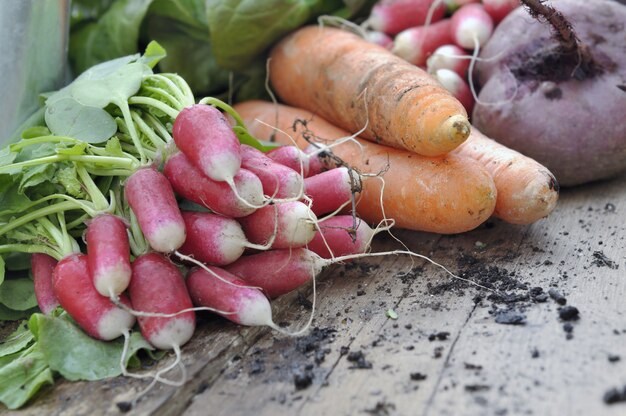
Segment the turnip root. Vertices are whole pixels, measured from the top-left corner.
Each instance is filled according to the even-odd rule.
[[[482,58],[498,57],[479,63],[477,75],[482,88],[473,115],[473,124],[487,135],[547,166],[555,175],[561,185],[570,186],[610,177],[626,170],[626,44],[624,25],[626,18],[626,7],[614,1],[600,0],[555,0],[550,3],[561,15],[557,15],[549,11],[550,19],[540,16],[539,21],[530,16],[527,8],[517,8],[502,21],[481,54]],[[540,2],[524,0],[524,4]]]

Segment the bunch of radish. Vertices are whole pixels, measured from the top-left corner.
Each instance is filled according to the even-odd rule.
[[[155,163],[139,168],[123,182],[123,197],[120,203],[128,207],[113,214],[101,214],[88,221],[85,238],[87,253],[72,252],[57,263],[52,257],[40,254],[31,257],[36,293],[42,311],[49,314],[59,304],[90,336],[107,341],[129,332],[137,319],[142,334],[154,347],[176,351],[191,338],[195,328],[195,309],[208,309],[242,325],[265,325],[281,330],[273,323],[269,299],[285,294],[312,280],[322,268],[341,258],[366,252],[374,233],[368,225],[354,216],[339,213],[349,207],[360,187],[360,176],[346,167],[324,168],[313,148],[309,155],[293,146],[277,147],[266,153],[241,143],[226,116],[213,105],[195,104],[182,109],[173,122],[172,137],[176,148],[160,166]],[[181,210],[178,204],[193,202],[195,210]],[[180,266],[187,266],[187,278],[182,275]]]
[[[471,55],[477,56],[479,50],[489,39],[496,25],[509,13],[520,5],[519,0],[379,0],[373,8],[370,17],[364,22],[364,27],[379,35],[368,34],[367,39],[391,50],[395,54],[431,73],[435,78],[461,102],[470,115],[475,102],[475,95],[471,76],[474,61]]]

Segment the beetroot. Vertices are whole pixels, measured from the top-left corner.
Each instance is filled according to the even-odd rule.
[[[473,124],[487,135],[545,165],[554,173],[561,185],[569,186],[610,177],[626,170],[626,60],[626,7],[610,0],[556,0],[549,3],[567,19],[579,41],[579,47],[570,53],[563,45],[569,40],[567,23],[555,23],[560,30],[556,31],[540,17],[541,22],[530,16],[527,8],[517,8],[502,21],[482,52],[481,57],[486,58],[498,55],[498,59],[481,62],[478,66],[477,78],[481,87],[479,98],[473,113]],[[561,33],[560,42],[554,34]]]

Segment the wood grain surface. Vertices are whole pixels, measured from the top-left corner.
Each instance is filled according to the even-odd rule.
[[[453,278],[438,267],[419,259],[401,255],[373,258],[327,268],[317,280],[314,328],[301,338],[285,337],[265,328],[243,328],[204,314],[194,339],[182,349],[190,380],[181,388],[158,385],[125,414],[160,415],[450,415],[625,415],[626,403],[606,404],[603,398],[608,389],[626,386],[626,176],[614,180],[562,191],[558,207],[550,217],[530,226],[513,226],[494,219],[470,233],[449,236],[401,231],[394,233],[411,250],[426,255],[461,276],[491,287],[489,291]],[[116,404],[134,398],[147,382],[122,377],[100,382],[72,383],[59,380],[52,388],[45,389],[33,403],[16,413],[0,409],[0,413],[26,415],[85,415],[122,414]],[[311,285],[274,302],[275,320],[294,330],[307,323],[313,292]],[[535,296],[551,289],[559,291],[580,312],[579,320],[565,321],[559,318],[560,305],[548,296]],[[403,248],[395,239],[381,234],[372,248],[377,251]],[[518,326],[497,322],[523,320]],[[174,357],[168,356],[158,366],[166,366]],[[175,379],[181,375],[173,371],[168,377]]]

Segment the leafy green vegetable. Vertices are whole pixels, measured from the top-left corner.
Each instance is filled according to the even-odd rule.
[[[5,280],[0,286],[0,303],[11,309],[21,311],[31,309],[37,306],[37,301],[35,297],[33,281],[29,278],[21,278],[19,279],[15,279]]]
[[[113,135],[117,128],[115,121],[104,109],[96,107],[81,105],[76,99],[69,97],[57,100],[46,106],[46,122],[50,128],[55,134],[76,137],[91,143],[98,143],[107,139]]]
[[[76,73],[80,73],[98,63],[122,56],[134,53],[138,50],[138,43],[141,24],[153,0],[118,0],[110,3],[110,7],[106,8],[106,3],[100,8],[93,10],[89,17],[100,17],[97,21],[91,22],[77,29],[72,32],[69,53],[69,58]],[[81,2],[78,6],[83,6],[85,2]],[[105,7],[106,11],[102,13]]]
[[[44,384],[53,384],[53,376],[51,371],[48,367],[44,356],[40,349],[36,344],[24,351],[3,357],[0,363],[0,401],[6,405],[9,409],[15,409],[20,407],[29,399],[37,393]]]
[[[208,36],[208,26],[205,13],[206,7],[206,0],[155,0],[149,10],[149,15],[167,17],[181,23],[190,29],[196,29],[203,32]]]
[[[29,329],[26,320],[20,324],[16,330],[0,343],[0,358],[23,350],[36,340],[35,339],[32,333]]]
[[[14,321],[22,319],[28,318],[34,313],[39,311],[38,308],[35,308],[23,311],[19,311],[11,309],[7,307],[0,303],[0,321]]]
[[[278,39],[309,21],[315,17],[315,12],[329,12],[343,5],[342,1],[286,0],[269,0],[265,1],[247,0],[219,0],[211,2],[211,7],[207,7],[207,20],[209,25],[214,54],[219,65],[225,68],[238,71],[243,71],[256,60]],[[322,4],[329,8],[325,10],[318,9]]]
[[[38,345],[51,369],[59,373],[68,380],[96,380],[121,375],[120,362],[124,343],[120,340],[109,342],[103,342],[92,338],[87,335],[66,317],[54,317],[41,314],[34,314],[29,321],[29,328],[35,335]],[[136,352],[143,349],[148,350],[153,349],[137,331],[130,336],[129,349],[126,356],[126,365]]]
[[[175,20],[159,16],[152,16],[148,18],[147,29],[148,36],[163,45],[168,52],[169,58],[159,63],[159,69],[164,72],[177,73],[187,81],[192,90],[208,94],[219,94],[228,88],[229,71],[219,67],[213,55],[207,27],[204,33],[196,33],[190,34],[188,28]]]

